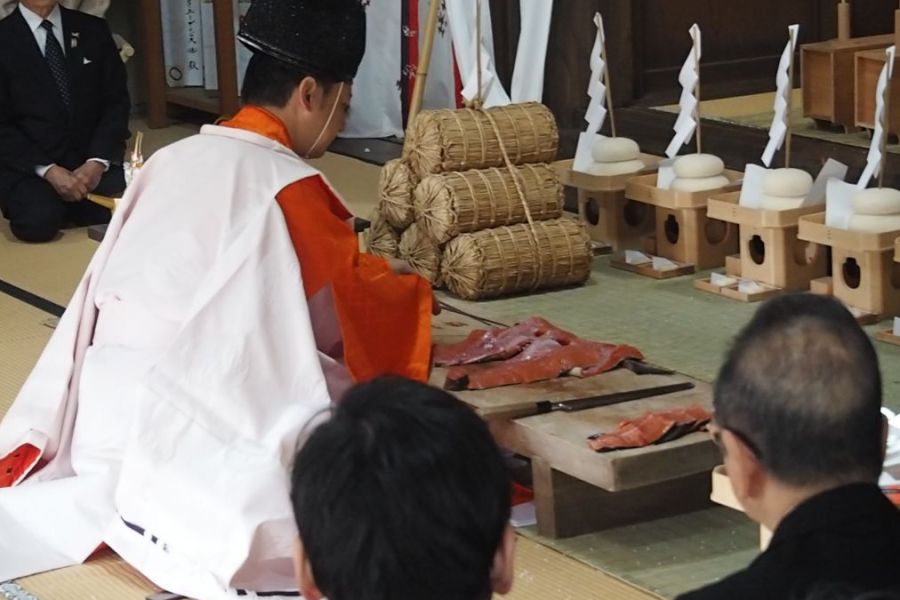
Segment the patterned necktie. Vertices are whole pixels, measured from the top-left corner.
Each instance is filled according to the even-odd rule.
[[[53,32],[54,24],[48,20],[44,20],[40,25],[46,32],[45,56],[54,79],[58,88],[63,102],[67,110],[71,113],[72,107],[72,102],[69,78],[64,54],[62,48]]]

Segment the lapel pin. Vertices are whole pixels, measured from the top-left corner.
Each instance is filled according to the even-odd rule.
[[[79,36],[79,32],[73,32],[71,34],[70,47],[73,48],[77,48],[78,44]]]

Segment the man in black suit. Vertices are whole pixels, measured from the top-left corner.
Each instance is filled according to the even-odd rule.
[[[830,298],[805,294],[782,297],[764,305],[737,339],[717,380],[714,399],[715,417],[709,429],[722,450],[734,493],[749,516],[775,533],[768,548],[748,568],[710,586],[682,596],[684,600],[727,599],[801,600],[827,596],[833,590],[881,592],[900,588],[900,513],[877,487],[884,459],[886,423],[881,414],[882,389],[877,356],[869,339],[852,316],[839,302]]]
[[[130,103],[125,70],[105,20],[60,7],[56,0],[21,0],[16,10],[0,22],[0,206],[15,236],[23,241],[42,242],[53,240],[65,223],[80,226],[109,221],[109,211],[84,199],[89,192],[112,196],[120,195],[125,186],[122,162],[127,138]]]

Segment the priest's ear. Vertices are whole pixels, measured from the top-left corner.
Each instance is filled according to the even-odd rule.
[[[330,85],[319,80],[311,76],[307,76],[302,79],[297,89],[297,97],[299,102],[305,111],[310,112],[315,112],[322,109],[329,91]]]
[[[306,554],[301,540],[297,538],[294,544],[294,570],[298,588],[303,598],[307,600],[323,600],[324,596],[317,587],[310,562]]]

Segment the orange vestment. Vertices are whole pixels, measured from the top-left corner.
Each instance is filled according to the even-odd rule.
[[[355,381],[364,381],[384,374],[398,375],[427,382],[430,366],[431,340],[431,287],[424,279],[413,275],[395,275],[386,260],[359,252],[358,237],[347,222],[352,216],[320,176],[297,181],[281,191],[277,197],[300,263],[304,287],[308,300],[330,284],[342,337],[345,363]],[[283,123],[272,114],[258,107],[248,106],[222,125],[252,131],[291,148],[289,135]]]

